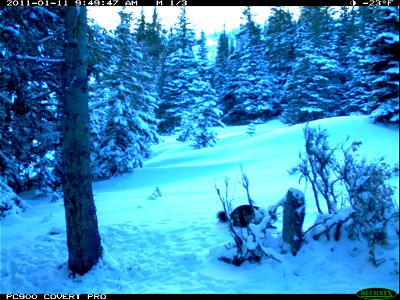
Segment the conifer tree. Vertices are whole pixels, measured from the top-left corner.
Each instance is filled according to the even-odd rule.
[[[216,60],[216,65],[218,65],[222,66],[225,64],[228,59],[230,55],[229,38],[226,32],[225,25],[219,37],[218,44]]]
[[[169,47],[171,52],[167,57],[164,66],[164,73],[165,83],[162,93],[162,105],[160,106],[163,119],[161,123],[162,130],[166,132],[176,132],[178,140],[183,141],[191,141],[195,149],[206,147],[214,144],[216,140],[215,134],[211,127],[219,125],[222,126],[220,120],[221,112],[216,108],[217,102],[215,91],[211,85],[211,73],[207,50],[205,44],[205,35],[203,33],[198,45],[197,57],[193,51],[193,46],[195,45],[194,34],[185,15],[185,10],[182,9],[179,20],[172,37],[175,47]],[[174,48],[178,50],[173,51]]]
[[[222,111],[217,108],[217,98],[215,90],[211,87],[211,69],[210,64],[207,58],[208,54],[205,44],[205,35],[203,31],[199,43],[199,49],[197,57],[194,58],[198,60],[196,66],[197,79],[189,80],[188,84],[192,99],[187,110],[182,117],[181,124],[179,128],[180,135],[179,138],[184,141],[189,140],[193,141],[193,148],[198,149],[209,146],[213,146],[217,140],[216,135],[212,127],[217,126],[224,126],[220,119],[222,115]]]
[[[343,64],[345,71],[346,82],[344,84],[345,89],[344,98],[342,109],[343,114],[360,114],[365,115],[371,113],[370,94],[372,89],[368,79],[369,67],[368,53],[366,49],[366,45],[371,38],[372,34],[371,30],[374,8],[368,7],[360,7],[350,10],[346,7],[341,9],[341,15],[339,21],[340,26],[339,31],[338,51],[342,53]]]
[[[160,88],[160,84],[162,73],[162,65],[165,59],[165,42],[164,32],[157,13],[157,7],[154,7],[151,23],[145,21],[144,13],[142,8],[141,15],[137,29],[134,32],[142,57],[140,65],[142,81],[146,91],[149,92],[157,104],[160,102],[159,96]]]
[[[192,25],[189,21],[186,14],[186,7],[182,6],[180,11],[180,15],[178,17],[178,21],[172,29],[172,33],[169,40],[168,54],[176,51],[179,49],[184,49],[182,50],[191,49],[196,44],[196,40],[195,33],[192,27]]]
[[[202,61],[207,61],[208,59],[208,52],[206,44],[206,39],[207,41],[206,35],[204,31],[201,31],[200,35],[200,39],[198,41],[198,50],[197,54],[198,58]]]
[[[158,7],[154,7],[151,23],[146,22],[143,9],[142,9],[140,18],[135,33],[137,43],[141,47],[141,51],[144,57],[146,64],[150,64],[152,68],[157,68],[160,58],[164,50],[164,40],[162,26],[158,17],[157,8]]]
[[[195,148],[202,148],[214,144],[216,140],[215,135],[211,127],[216,126],[223,126],[220,120],[222,112],[216,108],[217,102],[215,91],[211,86],[206,65],[201,63],[190,50],[180,49],[168,56],[165,67],[167,82],[164,88],[164,101],[169,104],[164,106],[165,110],[164,115],[164,124],[178,133],[178,140],[183,141],[192,141]]]
[[[372,103],[372,112],[371,117],[375,120],[379,122],[393,123],[398,124],[399,120],[399,12],[398,8],[390,6],[376,7],[375,29],[377,33],[367,45],[370,56],[370,67],[371,71],[370,82],[372,85],[372,91],[371,95]]]
[[[265,32],[265,59],[269,62],[271,74],[275,80],[276,90],[278,93],[282,91],[293,65],[294,59],[294,43],[295,25],[291,13],[287,11],[282,7],[272,7],[271,11],[271,15],[268,19],[267,26]],[[281,99],[283,95],[279,94],[279,99]]]
[[[181,118],[177,109],[177,103],[183,104],[183,109],[187,108],[186,101],[183,96],[184,92],[180,93],[179,88],[184,86],[186,81],[185,76],[194,77],[190,74],[196,69],[194,60],[193,47],[196,43],[195,34],[187,17],[185,7],[182,7],[177,22],[170,32],[168,43],[166,47],[166,56],[161,71],[159,82],[159,94],[161,99],[157,115],[160,119],[159,130],[163,133],[171,133],[180,123]]]
[[[145,20],[144,9],[142,6],[139,22],[138,27],[136,31],[136,39],[138,43],[142,42],[146,37],[146,28],[147,24]]]
[[[259,25],[255,23],[250,7],[247,7],[243,12],[243,17],[245,21],[236,37],[237,46],[235,51],[230,58],[230,62],[232,69],[232,76],[229,81],[226,92],[222,99],[222,108],[224,112],[223,122],[233,124],[241,124],[258,119],[264,121],[270,117],[276,115],[280,112],[280,104],[275,92],[273,81],[269,73],[269,67],[264,58],[261,37],[261,30]]]
[[[109,99],[110,89],[105,87],[105,83],[110,65],[110,57],[114,55],[112,46],[114,42],[114,38],[112,33],[101,27],[96,22],[88,27],[88,39],[89,51],[88,60],[88,68],[90,71],[90,77],[88,81],[89,97],[90,130],[92,174],[94,178],[100,178],[105,176],[104,172],[101,168],[103,165],[103,158],[100,151],[105,137],[105,128],[106,124],[105,120],[109,118],[108,114],[109,106]]]
[[[395,50],[398,45],[398,11],[389,9],[388,10],[369,7],[360,7],[353,12],[354,18],[354,31],[357,33],[353,39],[347,58],[346,87],[345,102],[343,107],[346,112],[351,113],[372,114],[372,118],[377,121],[394,123],[398,123],[398,55]],[[342,23],[347,24],[342,19]]]
[[[295,124],[322,118],[340,115],[340,110],[343,99],[343,84],[345,80],[343,68],[336,53],[332,50],[332,45],[336,38],[333,33],[334,23],[329,7],[312,6],[301,8],[301,13],[296,30],[296,59],[293,67],[284,89],[284,95],[282,100],[285,104],[282,119],[285,123]]]
[[[142,165],[143,160],[150,156],[151,151],[150,145],[158,141],[158,136],[156,132],[157,124],[154,114],[156,107],[156,100],[151,91],[145,88],[144,82],[148,79],[148,73],[141,71],[141,61],[143,57],[133,37],[131,28],[132,24],[132,13],[126,13],[124,9],[119,12],[120,18],[120,23],[115,31],[111,49],[113,54],[109,67],[103,70],[103,77],[101,82],[106,88],[102,90],[103,96],[108,101],[105,109],[107,117],[102,130],[101,140],[97,142],[98,155],[101,159],[96,160],[100,164],[95,166],[98,177],[108,177],[130,171]]]
[[[230,74],[229,59],[230,54],[229,39],[224,26],[223,30],[219,37],[216,57],[214,67],[213,86],[216,91],[218,99],[219,98],[226,94],[226,89]]]
[[[46,192],[55,190],[61,184],[58,176],[59,166],[56,159],[59,153],[60,118],[58,105],[61,85],[61,65],[62,61],[64,21],[61,8],[33,7],[29,9],[21,7],[3,7],[0,11],[0,72],[0,118],[1,122],[0,131],[0,178],[17,192],[29,189],[38,189]]]

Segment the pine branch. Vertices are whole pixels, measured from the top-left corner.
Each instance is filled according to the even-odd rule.
[[[36,57],[28,55],[23,55],[18,54],[14,55],[9,58],[15,60],[20,61],[34,61],[38,63],[64,63],[65,61],[64,59],[60,59],[56,58],[55,59],[49,58],[44,58]]]
[[[63,34],[67,31],[64,29],[60,29],[62,30],[59,30],[53,34],[49,36],[45,37],[38,41],[38,44],[42,44],[50,40],[54,39],[61,34]]]

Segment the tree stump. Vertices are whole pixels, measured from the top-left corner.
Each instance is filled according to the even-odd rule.
[[[283,228],[282,232],[283,237],[283,241],[290,245],[292,255],[296,255],[301,246],[302,242],[302,226],[304,221],[305,213],[305,205],[304,194],[300,191],[294,188],[290,188],[287,193],[286,198],[283,205]]]

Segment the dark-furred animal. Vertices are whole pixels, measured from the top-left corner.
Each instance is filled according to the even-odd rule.
[[[242,205],[237,207],[230,213],[230,217],[232,221],[233,226],[243,227],[247,227],[251,220],[253,219],[254,215],[250,205]],[[221,211],[217,213],[217,217],[220,222],[225,223],[228,221],[227,215],[226,215],[225,211]],[[254,210],[259,210],[259,206],[253,206]]]

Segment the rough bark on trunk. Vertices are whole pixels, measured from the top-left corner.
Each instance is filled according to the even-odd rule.
[[[300,191],[293,188],[290,188],[287,193],[286,199],[283,206],[283,241],[290,245],[291,253],[294,255],[296,255],[301,246],[302,240],[302,226],[304,221],[305,213],[305,205],[304,194]]]
[[[67,41],[64,52],[65,61],[64,72],[64,94],[62,104],[63,108],[62,137],[62,184],[63,188],[67,230],[67,242],[69,254],[68,267],[74,273],[82,275],[89,271],[98,261],[102,253],[100,236],[98,230],[96,211],[93,198],[90,159],[88,94],[87,87],[87,31],[86,8],[82,7],[67,7],[65,11],[66,37]]]

